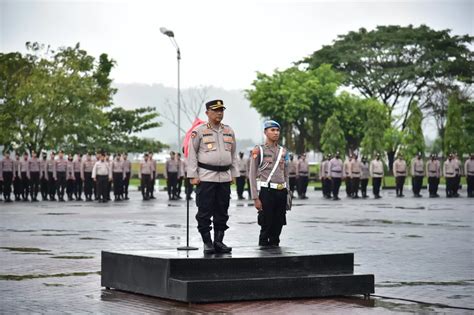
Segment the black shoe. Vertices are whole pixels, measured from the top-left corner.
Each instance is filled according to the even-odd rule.
[[[125,196],[124,200],[129,200],[129,197],[127,196]]]
[[[333,197],[332,200],[335,201],[340,200],[340,198],[338,197]]]
[[[356,199],[360,198],[359,197],[358,195],[355,195],[351,198]]]
[[[150,199],[156,199],[153,195],[148,198]]]
[[[229,247],[223,243],[224,233],[225,235],[224,231],[214,231],[214,248],[216,253],[229,253],[233,250],[231,249],[233,248]]]
[[[203,250],[204,254],[211,254],[215,253],[215,249],[212,241],[210,232],[206,232],[201,234],[203,242]]]

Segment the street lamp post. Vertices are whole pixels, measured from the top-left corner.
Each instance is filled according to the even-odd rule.
[[[176,41],[174,36],[174,32],[164,27],[160,27],[160,32],[169,37],[171,42],[176,49],[177,53],[177,114],[178,142],[178,152],[181,151],[181,141],[180,110],[180,66],[181,54],[180,49]]]

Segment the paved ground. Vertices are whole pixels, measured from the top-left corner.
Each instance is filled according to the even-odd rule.
[[[309,248],[324,253],[355,252],[356,273],[373,273],[376,277],[376,296],[366,301],[362,297],[202,304],[184,304],[100,288],[100,250],[155,249],[174,248],[185,244],[185,201],[168,202],[162,192],[156,201],[143,202],[135,191],[128,202],[102,204],[79,202],[56,203],[52,202],[0,204],[0,313],[146,313],[183,313],[224,312],[245,313],[374,313],[415,312],[472,313],[474,309],[473,199],[420,198],[416,199],[408,196],[402,199],[395,198],[393,191],[385,191],[382,199],[328,201],[321,198],[321,192],[310,192],[308,201],[294,200],[294,210],[288,213],[288,225],[283,230],[282,245],[299,249]],[[258,229],[255,210],[248,201],[236,201],[233,195],[230,211],[231,216],[226,240],[237,252],[239,247],[253,246],[257,243]],[[191,216],[191,243],[200,247],[200,240]],[[464,309],[442,307],[434,304],[443,304]],[[400,299],[421,301],[427,304],[405,301]],[[196,210],[192,202],[192,217]]]

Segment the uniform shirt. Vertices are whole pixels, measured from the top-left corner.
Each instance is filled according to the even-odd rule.
[[[296,176],[298,162],[295,160],[289,162],[289,177],[291,178],[295,178]],[[250,163],[250,158],[249,161]],[[249,163],[248,164],[249,166]]]
[[[152,160],[154,159],[150,157],[149,161],[151,164],[152,168],[152,172],[156,172],[157,164],[155,160]]]
[[[424,176],[424,163],[423,159],[413,158],[411,162],[411,175],[414,176]]]
[[[19,161],[19,165],[20,173],[26,173],[28,177],[29,175],[29,160],[21,159],[23,160]]]
[[[125,173],[123,165],[123,161],[121,160],[114,159],[111,163],[111,167],[112,173],[122,173],[124,177],[125,175]]]
[[[453,160],[449,160],[449,159],[444,162],[443,171],[443,173],[446,178],[454,178],[456,175],[456,162]]]
[[[45,159],[41,159],[40,162],[40,177],[42,177],[46,179],[48,179],[47,166],[47,162],[49,162]]]
[[[184,159],[178,159],[178,166],[179,164],[178,171],[178,177],[180,178],[185,176],[185,169],[186,165],[185,164]]]
[[[61,172],[67,172],[68,161],[67,160],[63,158],[60,158],[55,162],[56,166],[56,173]]]
[[[472,159],[467,159],[464,165],[464,172],[465,176],[474,176],[474,159],[470,158]]]
[[[247,176],[247,166],[246,168],[247,163],[247,159],[245,158],[238,158],[238,167],[240,172],[240,176]]]
[[[343,163],[341,159],[334,157],[329,162],[328,167],[329,173],[329,177],[340,178],[342,178],[343,172]]]
[[[151,175],[153,171],[153,168],[152,161],[148,160],[147,161],[143,161],[140,163],[139,174],[139,178],[143,177],[141,176],[144,175]]]
[[[74,163],[73,161],[69,161],[68,159],[67,163],[66,176],[67,179],[70,179],[75,180]]]
[[[395,177],[400,176],[406,176],[407,174],[407,166],[405,160],[398,159],[394,162],[393,167],[393,173]]]
[[[278,154],[280,149],[280,145],[264,145],[255,147],[252,153],[252,157],[250,162],[249,177],[252,198],[257,200],[258,196],[257,181],[266,182],[270,175],[278,158]],[[288,163],[289,159],[286,148],[283,147],[279,164],[276,168],[269,182],[272,183],[281,184],[285,183],[289,189],[289,170]],[[260,147],[262,148],[263,152],[260,152]]]
[[[209,182],[231,182],[233,177],[238,177],[240,174],[237,162],[235,132],[227,125],[221,124],[215,128],[208,123],[200,125],[193,130],[189,142],[189,154],[188,159],[187,174],[189,178],[198,178],[202,181]],[[223,172],[219,172],[198,167],[198,162],[214,166],[230,166],[229,170]]]
[[[89,159],[85,158],[87,159],[82,160],[81,167],[81,178],[84,179],[85,179],[85,173],[92,173],[93,169],[95,165],[96,161]]]
[[[20,170],[20,160],[16,160],[15,158],[14,165],[14,176],[19,177],[21,177]]]
[[[28,170],[28,177],[30,177],[30,175],[32,172],[36,172],[39,173],[41,169],[40,165],[40,161],[36,156],[35,158],[31,158],[29,161]]]
[[[353,159],[349,159],[345,161],[343,165],[343,173],[344,177],[350,177],[350,164],[352,160]]]
[[[123,162],[124,172],[126,173],[130,173],[131,171],[131,164],[130,160],[127,159],[126,161],[125,158]]]
[[[81,159],[77,158],[79,159],[74,160],[73,164],[74,172],[75,173],[80,173],[81,171],[81,167],[82,163]]]
[[[441,175],[440,162],[437,160],[429,160],[426,165],[426,173],[428,177],[438,177],[438,179]]]
[[[462,171],[461,165],[461,161],[456,158],[453,159],[453,160],[455,164],[456,167],[455,168],[456,175],[461,175],[461,169]]]
[[[361,176],[361,163],[359,160],[353,159],[349,164],[349,176],[352,178],[360,178]]]
[[[322,179],[326,177],[328,162],[327,160],[323,160],[320,165],[319,174],[320,179]]]
[[[54,159],[49,159],[46,164],[46,169],[48,173],[52,173],[54,177],[56,173],[56,164]]]
[[[171,173],[178,173],[179,169],[178,161],[174,159],[169,159],[166,161],[165,168],[165,174],[164,172],[165,178],[168,178],[168,174]]]
[[[15,165],[15,161],[9,158],[5,158],[1,161],[2,167],[3,172],[13,172]]]
[[[370,175],[369,166],[368,162],[362,162],[360,163],[361,173],[361,179],[368,179]]]
[[[112,177],[112,173],[110,165],[105,161],[98,160],[94,165],[92,172],[92,178],[96,180],[96,176],[108,176],[109,179],[113,178]]]
[[[301,160],[303,159],[299,160],[297,164],[296,175],[299,176],[309,176],[309,164],[307,160]]]
[[[383,164],[381,160],[379,160],[375,159],[371,161],[369,169],[370,175],[373,178],[382,178],[384,174],[384,169]]]

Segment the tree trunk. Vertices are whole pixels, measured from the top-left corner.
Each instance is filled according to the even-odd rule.
[[[393,175],[392,169],[393,171],[393,165],[395,158],[395,151],[390,150],[392,151],[387,151],[388,160],[389,174],[392,175]]]

